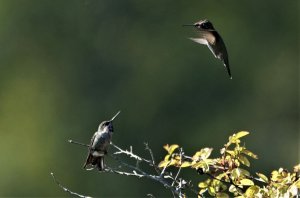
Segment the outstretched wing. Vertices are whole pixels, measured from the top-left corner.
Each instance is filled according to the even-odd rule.
[[[208,44],[206,39],[202,38],[188,38],[195,42],[200,44],[207,45]]]

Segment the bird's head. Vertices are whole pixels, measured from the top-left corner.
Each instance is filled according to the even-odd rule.
[[[113,132],[113,126],[111,121],[104,121],[99,125],[98,130],[98,131],[105,132]]]
[[[215,30],[211,22],[206,19],[202,20],[201,20],[193,24],[186,24],[182,26],[192,26],[196,28],[198,29],[196,30],[205,31],[215,31]]]
[[[115,115],[114,114],[113,118],[108,121],[104,121],[99,125],[98,130],[98,131],[105,132],[113,132],[113,125],[112,123],[115,118],[119,115],[120,111]]]

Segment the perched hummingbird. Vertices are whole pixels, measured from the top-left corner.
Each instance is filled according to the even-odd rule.
[[[227,51],[224,43],[221,37],[218,33],[213,26],[211,22],[206,19],[202,20],[200,20],[200,21],[193,24],[186,24],[182,26],[194,26],[197,30],[199,34],[199,38],[190,38],[191,40],[200,44],[202,44],[207,45],[210,50],[216,58],[220,59],[223,63],[229,75],[230,79],[232,79],[229,64]]]
[[[120,112],[119,110],[116,115],[112,116],[114,117],[108,121],[104,121],[99,125],[98,130],[94,134],[91,140],[91,142],[89,146],[88,156],[85,163],[83,167],[84,169],[89,165],[96,166],[96,167],[99,171],[103,171],[104,169],[104,155],[106,155],[109,146],[112,138],[113,128],[112,121],[117,117]]]

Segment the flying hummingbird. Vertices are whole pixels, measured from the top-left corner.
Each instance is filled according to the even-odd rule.
[[[197,38],[190,38],[191,40],[200,44],[207,45],[210,50],[216,58],[220,59],[223,63],[229,75],[230,79],[232,79],[229,64],[227,51],[224,43],[223,40],[217,31],[216,31],[211,22],[206,19],[197,22],[193,24],[186,24],[182,26],[192,26],[196,28],[198,33],[199,33],[199,37]]]
[[[113,127],[112,123],[115,118],[119,115],[120,111],[115,115],[114,114],[113,118],[108,121],[104,121],[99,125],[98,130],[94,134],[91,140],[89,147],[88,155],[85,163],[83,167],[85,170],[88,165],[95,167],[100,171],[104,171],[104,157],[107,153],[108,148],[112,139]]]

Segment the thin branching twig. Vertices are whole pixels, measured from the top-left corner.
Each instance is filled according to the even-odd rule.
[[[168,178],[172,180],[171,182],[173,182],[174,178],[172,177],[164,177],[164,170],[165,171],[167,167],[166,166],[162,172],[163,174],[157,175],[148,174],[142,170],[137,166],[133,166],[121,160],[117,157],[115,156],[118,155],[123,154],[135,159],[138,161],[143,161],[154,167],[156,166],[153,162],[154,157],[150,160],[141,157],[137,155],[132,152],[132,149],[128,150],[124,150],[119,147],[111,142],[111,144],[114,148],[118,150],[118,151],[112,154],[110,154],[111,157],[117,161],[122,165],[132,170],[132,172],[118,170],[110,168],[105,168],[104,172],[116,173],[117,174],[129,176],[134,176],[140,178],[146,178],[151,179],[162,184],[165,187],[170,190],[171,190],[172,194],[179,196],[181,193],[181,189],[176,189],[176,187],[172,186],[171,183],[166,180],[166,178]],[[89,147],[89,145],[72,140],[68,140],[69,143],[75,144],[87,147]]]
[[[159,169],[156,165],[154,156],[152,150],[149,146],[148,143],[144,143],[146,151],[147,149],[149,153],[151,158],[151,163],[158,175],[159,174],[161,173]]]
[[[162,184],[165,188],[169,189],[174,197],[184,197],[184,193],[182,193],[182,189],[186,188],[186,181],[178,177],[181,171],[180,167],[175,176],[175,178],[172,173],[166,171],[169,165],[168,163],[161,171],[155,163],[154,155],[153,155],[152,151],[147,143],[145,143],[145,149],[149,152],[151,159],[149,160],[145,158],[139,156],[133,153],[132,147],[130,147],[130,150],[125,150],[116,145],[111,142],[111,146],[114,147],[117,151],[109,155],[120,164],[125,167],[131,171],[124,171],[118,168],[118,169],[113,168],[109,167],[105,168],[103,172],[119,174],[120,175],[133,176],[139,178],[147,178],[153,180]],[[157,175],[150,174],[143,171],[139,166],[139,162],[144,162],[153,167]],[[125,155],[131,158],[134,158],[137,162],[135,166],[127,163],[117,157],[117,155],[121,155],[121,154]],[[86,147],[90,145],[79,142],[72,140],[68,140],[69,143],[75,144]],[[181,158],[185,157],[184,156],[183,150],[181,148]],[[192,193],[193,192],[197,193],[191,189]]]
[[[85,144],[80,142],[74,141],[70,139],[70,140],[67,141],[70,143],[71,143],[83,146],[88,147],[91,145]]]
[[[166,188],[171,190],[171,192],[177,195],[179,195],[180,192],[175,188],[167,181],[162,177],[159,175],[152,175],[147,173],[143,171],[139,168],[126,163],[121,160],[115,156],[113,155],[109,155],[121,164],[133,170],[133,173],[136,172],[136,174],[132,174],[131,176],[138,176],[139,178],[144,177],[150,179],[151,179],[160,183]]]
[[[133,176],[140,178],[145,176],[141,174],[139,174],[135,171],[131,172],[120,171],[112,168],[107,168],[103,171],[113,173],[115,173],[120,175]]]
[[[128,156],[137,160],[138,161],[143,161],[150,164],[151,162],[151,161],[136,155],[132,152],[132,147],[130,147],[130,151],[121,149],[121,148],[111,142],[111,145],[119,151],[113,153],[116,155],[121,154],[129,155]]]
[[[58,181],[54,175],[54,173],[50,172],[52,173],[50,173],[55,183],[66,192],[74,196],[82,198],[91,198],[88,196],[82,195],[72,191],[65,187]]]
[[[172,184],[172,187],[175,183],[175,180],[176,182],[179,175],[181,170],[181,165],[178,169],[177,173]],[[180,155],[180,164],[182,164],[182,159],[183,155],[182,157],[183,153],[183,149],[181,148],[179,149]]]

